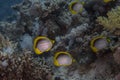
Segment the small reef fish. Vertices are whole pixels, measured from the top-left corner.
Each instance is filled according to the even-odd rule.
[[[83,10],[83,8],[84,2],[76,1],[74,1],[69,4],[69,9],[72,14],[77,14],[82,12]]]
[[[54,43],[54,41],[49,39],[50,38],[48,38],[44,36],[37,36],[39,37],[35,38],[33,47],[36,54],[42,54],[44,52],[49,51],[52,47]]]
[[[57,66],[69,66],[70,65],[75,61],[69,53],[65,52],[57,52],[54,57],[54,65]]]

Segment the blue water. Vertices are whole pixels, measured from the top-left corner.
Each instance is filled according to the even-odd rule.
[[[15,15],[16,13],[11,7],[12,5],[22,2],[22,0],[0,0],[0,21],[7,20],[8,18],[9,17]]]

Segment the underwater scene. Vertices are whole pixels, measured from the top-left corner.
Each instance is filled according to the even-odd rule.
[[[120,0],[0,0],[0,80],[120,80]]]

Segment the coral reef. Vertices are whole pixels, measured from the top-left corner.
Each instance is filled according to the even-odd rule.
[[[0,35],[0,80],[10,80],[14,79],[17,80],[21,79],[25,80],[29,79],[30,80],[34,80],[32,79],[36,80],[40,79],[41,80],[50,80],[50,79],[52,80],[52,74],[53,74],[51,69],[50,66],[45,63],[45,59],[44,58],[40,58],[39,60],[39,57],[35,58],[31,51],[22,51],[24,52],[18,51],[20,52],[16,53],[18,49],[17,49],[18,47],[17,46],[18,44],[9,40],[10,39],[6,37],[1,34]],[[32,47],[32,45],[28,46],[29,45],[26,45],[27,47],[28,48],[28,47]],[[27,50],[27,49],[25,49],[25,47],[24,48],[24,50]],[[24,46],[25,44],[27,43],[24,43]],[[28,39],[29,41],[29,38]]]
[[[0,33],[5,34],[3,35],[7,37],[11,40],[17,41],[19,37],[20,36],[21,36],[23,32],[24,34],[24,28],[22,27],[17,26],[17,22],[15,21],[11,21],[13,22],[0,22]],[[13,37],[13,35],[14,35],[14,36]]]
[[[118,47],[113,55],[114,57],[115,62],[116,60],[116,63],[120,64],[120,47]]]
[[[113,7],[114,4],[119,5],[116,1],[112,3],[107,0],[107,3],[104,3],[104,1],[98,0],[79,0],[86,3],[82,6],[83,10],[79,13],[74,15],[69,11],[69,4],[74,0],[23,0],[23,2],[19,4],[12,6],[13,9],[17,11],[17,20],[9,22],[0,22],[0,80],[56,80],[113,80],[119,78],[120,66],[120,58],[119,60],[120,54],[119,55],[120,37],[119,39],[120,31],[120,6],[116,7]],[[70,53],[75,62],[68,66],[62,66],[62,67],[54,65],[54,55],[60,51]],[[108,44],[107,49],[104,50],[100,48],[99,55],[95,54],[90,47],[90,41],[97,36],[105,36],[110,42],[106,44]],[[38,44],[37,47],[44,50],[43,48],[47,47],[45,43],[44,47],[40,45],[44,43],[33,42],[40,36],[43,36],[50,39],[56,41],[52,45],[48,51],[43,51],[42,54],[35,54],[36,52],[33,48],[33,44]],[[110,11],[108,11],[112,8],[115,8]],[[97,23],[95,22],[97,17]],[[115,33],[113,35],[111,31]],[[35,50],[37,46],[35,45]],[[100,26],[105,26],[103,27]]]
[[[3,52],[5,54],[3,55],[12,54],[14,52],[17,46],[17,43],[10,41],[8,37],[5,38],[1,33],[0,36],[0,52]]]
[[[52,72],[50,66],[46,64],[42,58],[38,60],[37,58],[33,58],[33,53],[32,55],[30,51],[26,51],[22,54],[18,53],[19,54],[14,53],[16,54],[8,55],[2,55],[2,52],[0,55],[0,80],[21,80],[19,79],[25,80],[29,79],[30,80],[52,80]]]
[[[120,29],[120,15],[119,17],[120,13],[120,6],[117,6],[117,8],[113,9],[107,13],[107,16],[109,17],[102,17],[102,16],[97,18],[97,20],[99,24],[104,26],[104,28],[105,28],[112,31],[113,29],[113,31],[119,29]],[[120,31],[119,30],[119,32],[120,32]]]

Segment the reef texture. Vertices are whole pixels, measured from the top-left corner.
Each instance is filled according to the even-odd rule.
[[[50,65],[46,65],[48,64],[46,63],[44,58],[40,57],[42,58],[37,57],[35,58],[31,51],[24,51],[20,52],[22,51],[17,52],[17,43],[10,41],[9,38],[5,38],[1,33],[0,36],[0,80],[21,80],[19,79],[25,80],[29,79],[30,80],[52,80],[52,76],[53,74]]]
[[[25,80],[52,80],[52,74],[53,74],[51,69],[49,65],[46,64],[42,58],[41,59],[35,58],[33,58],[33,56],[30,51],[27,51],[23,53],[15,53],[14,55],[14,53],[11,55],[2,55],[5,54],[1,52],[0,55],[0,80],[22,80],[20,79]]]
[[[105,28],[109,30],[114,31],[114,30],[117,30],[115,31],[116,34],[120,35],[120,6],[117,6],[115,9],[113,9],[107,13],[107,17],[103,17],[101,16],[101,17],[98,17],[98,19],[97,20],[100,25],[103,25],[104,27]],[[118,31],[116,32],[116,31]],[[118,33],[117,32],[118,32]]]
[[[85,3],[83,7],[84,8],[82,12],[75,15],[72,14],[69,10],[69,4],[74,0],[23,0],[23,2],[19,4],[12,6],[13,9],[17,11],[17,18],[15,21],[7,22],[0,22],[0,80],[116,80],[114,79],[119,80],[120,72],[120,49],[119,51],[120,45],[120,36],[119,38],[120,32],[120,6],[119,8],[120,3],[119,0],[111,2],[105,3],[101,0],[79,0],[84,2]],[[33,43],[34,39],[38,36],[45,36],[55,41],[55,42],[52,48],[49,52],[46,52],[41,55],[36,55],[33,50]],[[73,57],[75,61],[72,65],[64,67],[56,67],[53,63],[54,53],[58,52],[61,51],[66,51],[70,53]],[[108,46],[107,49],[103,50],[99,52],[99,56],[96,52],[95,54],[90,47],[90,41],[97,36],[105,36],[110,41]],[[95,5],[98,4],[100,5]]]

